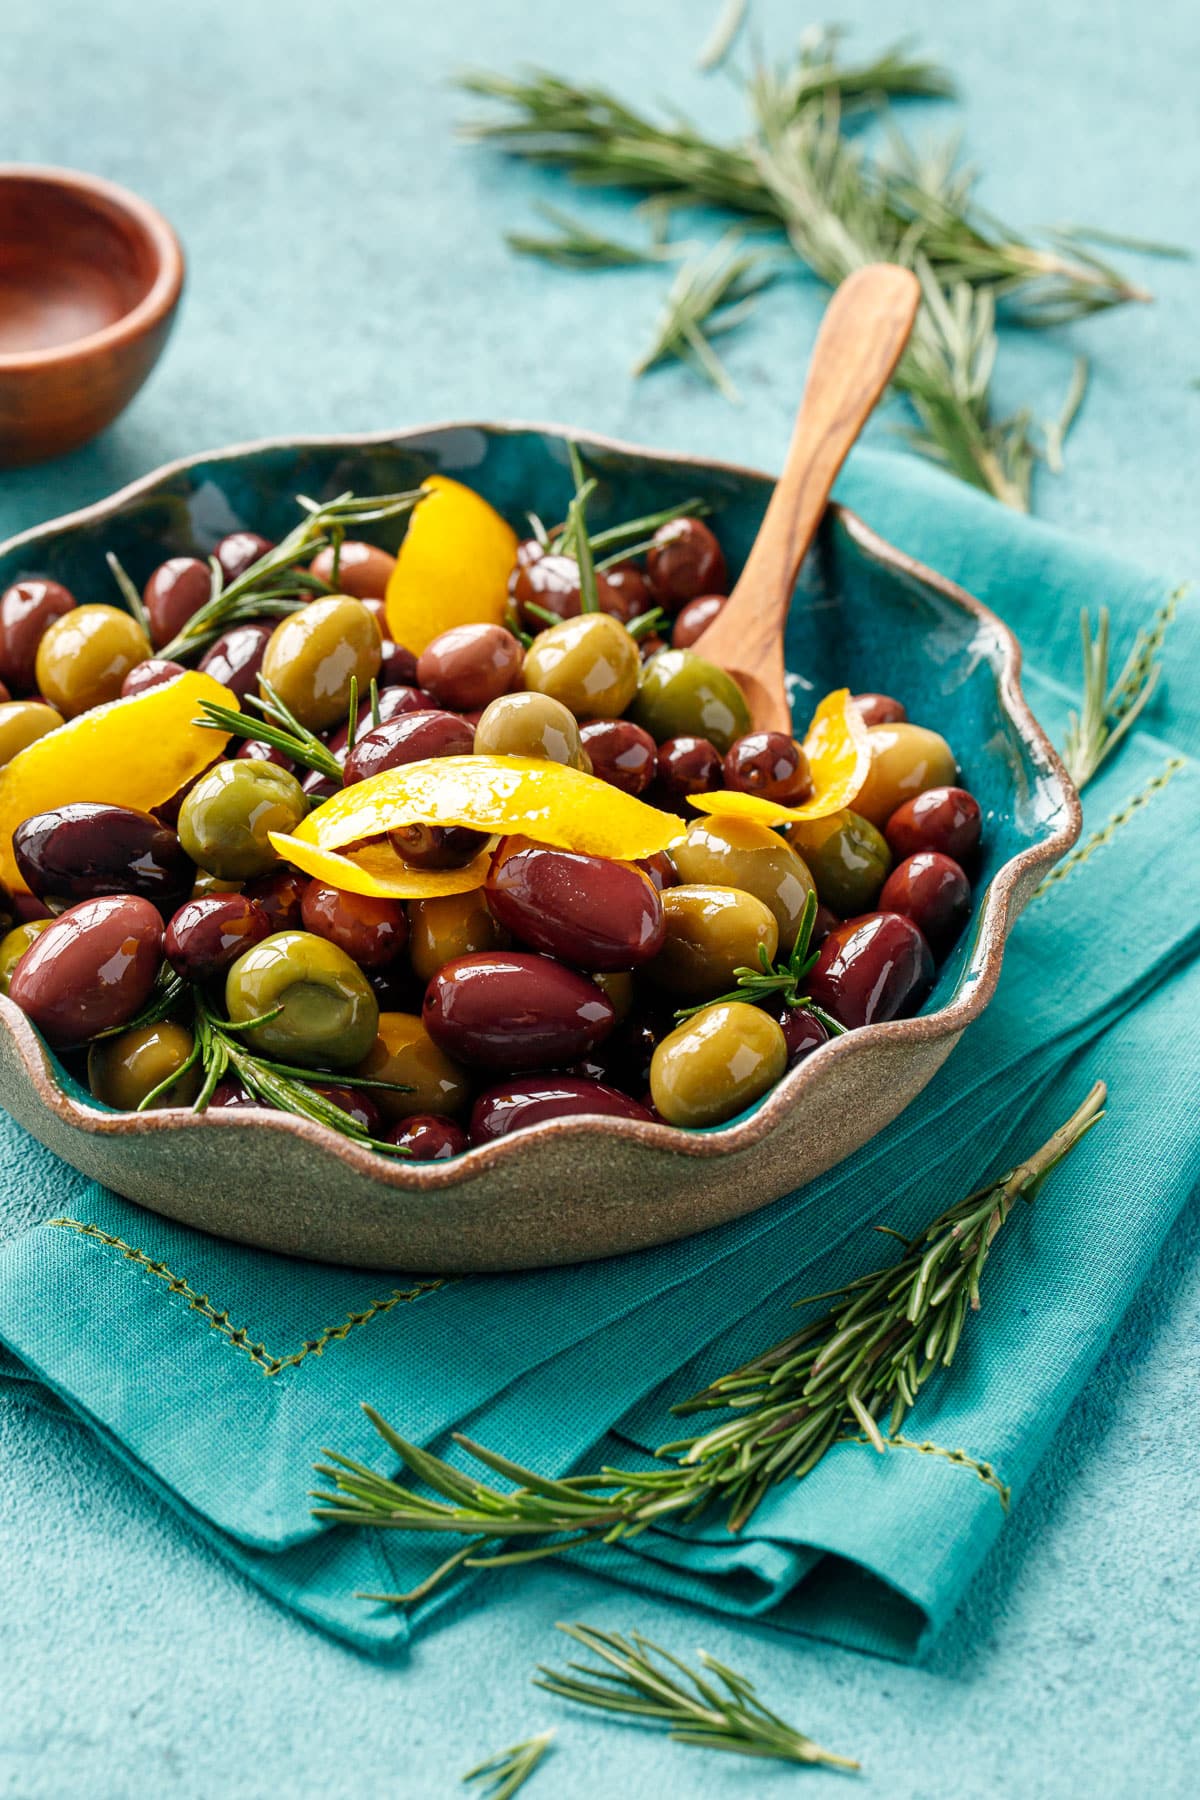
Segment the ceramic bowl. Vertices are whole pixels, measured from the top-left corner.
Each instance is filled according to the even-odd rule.
[[[0,466],[33,463],[78,447],[111,423],[133,398],[154,366],[167,339],[182,288],[184,265],[179,243],[167,221],[143,199],[102,179],[68,170],[0,164]]]
[[[510,1269],[572,1262],[660,1243],[746,1214],[817,1177],[889,1124],[926,1084],[994,993],[1008,930],[1039,882],[1079,834],[1079,800],[1019,690],[1020,649],[1010,632],[976,600],[883,542],[852,514],[831,506],[793,599],[786,639],[799,727],[814,699],[835,686],[893,691],[952,742],[986,819],[974,917],[919,1016],[850,1033],[823,1046],[755,1107],[720,1128],[692,1133],[659,1124],[595,1118],[554,1120],[439,1165],[390,1162],[314,1126],[279,1113],[157,1111],[134,1117],[105,1112],[72,1080],[11,1001],[0,1000],[0,1102],[32,1133],[74,1166],[169,1217],[257,1246],[340,1263],[439,1272]],[[202,552],[238,526],[280,538],[296,518],[291,496],[398,491],[439,470],[470,484],[519,527],[529,507],[548,519],[563,517],[571,489],[564,431],[547,427],[464,423],[384,436],[264,443],[176,463],[97,505],[0,546],[0,587],[35,571],[64,582],[81,601],[112,597],[103,553],[114,549],[139,584],[166,555]],[[579,434],[577,440],[599,485],[590,516],[600,526],[700,495],[711,504],[733,573],[743,564],[773,488],[769,475],[727,465],[658,454]]]

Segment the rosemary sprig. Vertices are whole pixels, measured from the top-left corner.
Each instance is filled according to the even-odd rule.
[[[1070,713],[1062,760],[1077,788],[1082,790],[1131,729],[1155,692],[1162,671],[1158,657],[1168,630],[1187,591],[1183,586],[1171,593],[1146,627],[1139,630],[1120,674],[1109,686],[1110,617],[1107,607],[1101,607],[1094,637],[1087,608],[1080,615],[1083,656],[1084,690],[1081,711]]]
[[[535,209],[555,227],[558,235],[548,236],[514,231],[505,234],[506,244],[517,253],[537,257],[555,266],[571,269],[590,269],[641,266],[673,261],[687,253],[687,244],[651,241],[643,245],[631,244],[594,231],[577,218],[562,209],[547,203],[539,203]]]
[[[725,0],[710,32],[696,59],[696,67],[704,72],[711,72],[722,66],[734,45],[745,22],[748,10],[748,0]]]
[[[554,1735],[554,1730],[547,1730],[494,1755],[470,1769],[461,1778],[464,1783],[476,1781],[488,1783],[484,1800],[510,1800],[537,1768],[549,1748]]]
[[[123,1033],[156,1025],[187,1004],[188,996],[188,984],[165,960],[160,966],[149,997],[137,1014],[129,1020],[101,1031],[91,1041],[100,1041]]]
[[[691,365],[730,400],[737,402],[741,397],[711,343],[712,338],[733,328],[748,315],[759,292],[775,278],[775,263],[758,250],[742,248],[742,233],[734,230],[684,264],[671,284],[652,343],[634,365],[634,374],[639,374],[672,357]]]
[[[151,639],[150,619],[141,594],[114,552],[110,551],[106,553],[106,561],[129,611],[148,639]]]
[[[599,610],[598,592],[592,546],[587,527],[587,503],[598,484],[595,478],[585,478],[580,454],[574,442],[568,442],[567,447],[575,493],[568,509],[567,520],[561,535],[561,549],[575,559],[579,572],[581,612],[587,613]]]
[[[711,504],[697,496],[692,496],[677,504],[661,509],[657,512],[619,523],[589,534],[589,543],[594,555],[599,554],[604,558],[596,566],[602,569],[648,548],[655,532],[662,526],[682,516],[706,517],[712,512]]]
[[[203,717],[192,722],[202,728],[218,730],[240,739],[265,742],[298,763],[341,785],[344,774],[343,767],[322,740],[301,724],[269,683],[262,681],[265,697],[246,694],[242,703],[256,710],[251,714],[208,701],[200,701]],[[351,717],[357,722],[357,688],[355,683]]]
[[[809,949],[817,908],[816,892],[809,890],[792,949],[777,965],[772,963],[763,946],[759,946],[759,967],[742,966],[734,970],[736,986],[732,991],[677,1011],[674,1018],[682,1021],[714,1005],[735,1001],[758,1005],[777,999],[788,1007],[810,1010],[831,1035],[843,1035],[846,1028],[799,990],[817,960],[817,954]]]
[[[585,1625],[559,1623],[555,1627],[601,1661],[601,1665],[572,1662],[562,1671],[541,1665],[533,1685],[570,1702],[637,1719],[666,1723],[671,1741],[754,1757],[850,1770],[859,1769],[859,1763],[826,1750],[763,1705],[752,1682],[701,1650],[696,1653],[705,1675],[636,1631],[627,1637]]]

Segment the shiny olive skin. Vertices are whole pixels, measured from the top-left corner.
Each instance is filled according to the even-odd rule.
[[[586,1115],[651,1121],[649,1110],[624,1093],[595,1081],[568,1074],[547,1074],[502,1082],[484,1091],[475,1101],[470,1120],[470,1142],[477,1146],[555,1118]]]
[[[305,891],[301,910],[304,929],[335,944],[365,971],[384,967],[396,957],[407,942],[409,924],[401,901],[345,892],[314,879]]]
[[[48,626],[38,647],[35,668],[37,688],[42,697],[68,719],[119,697],[125,678],[135,666],[151,658],[151,646],[140,626],[129,614],[109,605],[84,605],[62,615]]]
[[[365,1134],[376,1139],[383,1139],[386,1128],[382,1111],[369,1090],[348,1086],[321,1083],[313,1084],[314,1091],[348,1114]]]
[[[433,871],[460,868],[473,861],[489,840],[489,834],[469,827],[429,825],[416,822],[391,828],[387,834],[389,844],[403,860],[414,867]]]
[[[629,795],[638,796],[645,792],[657,773],[657,747],[647,731],[625,719],[597,719],[584,724],[580,731],[581,742],[589,757],[594,775]]]
[[[244,951],[268,937],[275,928],[267,910],[241,893],[192,898],[179,908],[168,923],[164,943],[166,957],[178,974],[190,980],[205,980],[224,973]]]
[[[437,706],[461,712],[480,710],[496,698],[518,686],[525,653],[519,640],[501,625],[480,623],[458,626],[440,634],[429,643],[417,659],[417,675],[420,685],[432,695]]]
[[[887,695],[876,693],[863,693],[852,696],[852,700],[864,724],[870,727],[878,725],[888,725],[907,722],[908,714],[902,703]]]
[[[49,626],[76,606],[75,598],[69,590],[54,580],[36,577],[19,581],[0,594],[0,677],[13,694],[30,694],[36,687],[36,656],[41,640]]]
[[[386,595],[387,584],[396,562],[395,557],[381,548],[361,541],[347,539],[342,542],[337,561],[336,578],[334,573],[335,555],[333,545],[327,546],[317,553],[310,565],[310,572],[345,595],[361,600],[383,600]]]
[[[946,954],[960,934],[971,913],[971,886],[958,862],[938,852],[922,851],[906,858],[897,865],[884,885],[879,901],[879,909],[905,915],[918,926],[938,959]]]
[[[645,873],[660,893],[679,884],[679,874],[669,855],[663,850],[645,858],[637,859],[634,865]]]
[[[234,760],[240,761],[265,762],[294,773],[295,765],[284,753],[272,745],[260,740],[249,739],[242,742],[235,753]]]
[[[527,550],[524,560],[519,546],[517,562],[509,581],[509,595],[517,603],[521,623],[528,632],[539,633],[545,628],[545,620],[528,609],[534,605],[562,620],[579,616],[582,610],[582,596],[578,563],[574,558],[556,553],[531,556]],[[601,611],[620,616],[621,600],[618,594],[613,593],[604,574],[596,572],[597,599]]]
[[[504,696],[492,702],[485,710],[474,731],[474,749],[477,754],[524,756],[557,762],[566,766],[581,767],[583,753],[579,725],[574,715],[558,701],[542,694],[525,693]]]
[[[728,596],[719,594],[709,594],[700,596],[687,602],[676,615],[671,633],[671,644],[676,649],[690,648],[713,621],[727,603]]]
[[[673,1013],[668,1013],[664,1022],[640,1012],[619,1024],[608,1039],[565,1072],[623,1091],[639,1099],[647,1093],[652,1056],[657,1044],[674,1025]]]
[[[548,1068],[576,1061],[605,1038],[615,1025],[615,1011],[610,1000],[589,977],[545,956],[515,952],[494,952],[462,958],[443,967],[429,983],[421,1017],[431,1037],[449,1055],[462,1063],[508,1074]]]
[[[765,903],[749,893],[726,886],[686,883],[666,891],[661,897],[666,933],[662,949],[646,970],[651,980],[671,994],[691,1001],[713,996],[735,985],[735,972],[740,966],[758,967],[760,947],[772,961],[778,949],[779,933],[774,915]]]
[[[439,710],[433,696],[421,688],[408,682],[379,687],[378,704],[381,723],[405,714],[423,711]],[[369,713],[364,716],[364,722],[370,718]]]
[[[169,659],[151,658],[131,669],[121,685],[120,698],[129,698],[155,687],[161,686],[186,672],[184,666]]]
[[[783,834],[805,862],[815,882],[819,900],[844,919],[872,909],[893,862],[887,842],[876,827],[851,809],[817,819],[796,822],[786,827]]]
[[[706,738],[684,735],[663,741],[658,748],[656,792],[663,806],[681,808],[689,795],[713,791],[723,786],[723,761],[717,749]]]
[[[209,1100],[207,1110],[273,1110],[250,1094],[238,1080],[227,1078],[217,1085]]]
[[[55,921],[49,917],[13,925],[0,940],[0,994],[7,994],[13,970],[31,944]]]
[[[307,814],[308,807],[300,784],[291,773],[265,762],[236,761],[218,763],[190,788],[179,811],[179,838],[195,865],[223,879],[243,881],[267,873],[279,859],[269,840],[269,832],[291,833]]]
[[[701,596],[724,593],[727,588],[727,571],[725,558],[718,541],[707,525],[695,517],[680,517],[657,528],[646,558],[647,577],[656,602],[674,612],[685,603]]]
[[[277,864],[270,872],[247,883],[243,890],[246,898],[255,902],[267,915],[273,932],[300,928],[302,900],[310,878],[288,865]]]
[[[723,766],[725,786],[731,790],[750,793],[781,804],[797,804],[812,795],[813,785],[805,751],[795,740],[785,733],[768,731],[750,733],[736,740],[725,756]]]
[[[179,633],[199,608],[207,603],[211,596],[211,570],[205,562],[195,557],[175,556],[160,564],[151,574],[144,587],[142,597],[149,619],[151,640],[156,648],[162,647]]]
[[[708,1007],[677,1027],[656,1048],[651,1066],[650,1091],[656,1110],[667,1123],[688,1128],[701,1128],[721,1124],[746,1108],[779,1082],[787,1067],[787,1048],[783,1030],[775,1019],[760,1008],[741,1002],[725,1002]]]
[[[779,947],[786,955],[792,949],[814,881],[804,860],[776,833],[756,821],[704,815],[691,821],[684,839],[672,847],[671,858],[682,882],[709,884],[738,889],[756,897],[769,909],[778,927]]]
[[[379,1088],[370,1091],[387,1119],[396,1121],[424,1115],[455,1116],[464,1112],[470,1096],[469,1080],[465,1070],[436,1044],[417,1015],[386,1010],[380,1013],[376,1040],[354,1071],[359,1076],[402,1085],[391,1089]]]
[[[242,884],[235,882],[225,881],[201,871],[197,871],[190,898],[195,899],[218,897],[240,892]]]
[[[148,1000],[159,967],[163,937],[163,920],[151,902],[139,896],[121,895],[85,901],[62,914],[37,936],[11,974],[8,995],[31,1019],[53,1048],[80,1044],[106,1030],[126,1024]]]
[[[655,603],[647,580],[642,570],[633,562],[625,561],[602,572],[607,593],[599,596],[602,609],[625,623],[654,608]]]
[[[341,595],[318,599],[280,621],[267,645],[259,677],[265,695],[268,684],[304,727],[314,731],[322,731],[346,719],[352,680],[356,679],[360,696],[365,696],[382,663],[382,636],[376,616],[358,600]]]
[[[791,1069],[804,1060],[829,1039],[829,1033],[809,1008],[785,1006],[777,1016],[782,1030],[787,1050],[787,1068]]]
[[[904,803],[927,789],[953,785],[957,771],[954,754],[944,739],[934,731],[907,722],[868,728],[871,762],[865,784],[855,798],[854,810],[882,831],[893,813]]]
[[[381,660],[378,676],[379,686],[415,686],[417,679],[416,673],[417,659],[411,651],[383,635],[381,642]],[[382,631],[384,621],[380,621]]]
[[[592,612],[564,621],[539,633],[525,656],[522,677],[526,690],[550,696],[568,708],[577,718],[617,718],[623,713],[637,691],[641,666],[637,644],[618,620],[603,612]]]
[[[810,951],[818,948],[829,934],[833,930],[842,922],[832,910],[819,902],[817,907],[809,942]]]
[[[923,934],[911,920],[893,912],[875,912],[838,926],[824,941],[806,987],[811,998],[848,1030],[889,1020],[915,1010],[933,982],[933,957]]]
[[[400,714],[363,733],[346,759],[344,770],[345,785],[349,787],[389,769],[432,758],[470,754],[476,737],[471,727],[456,714],[444,711],[425,711]]]
[[[961,863],[968,861],[979,847],[982,823],[979,803],[969,792],[959,787],[932,787],[900,806],[889,818],[886,828],[887,840],[895,856],[901,858],[923,851],[937,852]]]
[[[179,1024],[165,1022],[138,1028],[91,1044],[87,1064],[88,1086],[93,1096],[102,1103],[122,1112],[136,1112],[144,1100],[165,1080],[182,1070],[195,1047],[192,1032]],[[200,1094],[204,1076],[198,1064],[191,1065],[170,1088],[158,1095],[148,1110],[191,1106]]]
[[[751,728],[746,700],[730,674],[691,651],[670,649],[657,652],[644,667],[638,690],[628,714],[660,743],[683,735],[707,738],[722,755]]]
[[[98,803],[74,803],[31,816],[15,829],[12,841],[14,857],[26,886],[42,899],[53,896],[79,901],[117,893],[139,894],[171,912],[191,890],[195,871],[176,834],[151,815],[133,809]]]
[[[408,902],[409,938],[409,955],[412,968],[418,978],[427,984],[443,965],[459,958],[500,948],[507,940],[487,904],[483,888],[462,894],[441,896]]]
[[[232,691],[240,699],[257,690],[259,677],[266,650],[274,631],[271,624],[250,622],[232,628],[216,639],[201,659],[199,668]]]
[[[470,1143],[467,1133],[452,1120],[432,1115],[415,1115],[396,1124],[387,1134],[389,1142],[410,1152],[410,1159],[415,1162],[443,1161],[467,1151]]]
[[[581,969],[596,971],[631,970],[648,962],[662,949],[665,931],[662,902],[651,879],[628,863],[532,844],[495,858],[486,885],[487,902],[493,914],[520,942]]]
[[[53,707],[39,701],[28,700],[0,703],[0,767],[4,766],[29,745],[65,723],[63,715]]]
[[[221,568],[226,584],[233,582],[270,550],[276,547],[273,541],[247,530],[239,530],[225,536],[215,546],[212,553]]]
[[[336,945],[304,931],[285,931],[271,935],[242,954],[228,971],[224,988],[228,1018],[240,1024],[282,1007],[277,1016],[241,1032],[241,1039],[260,1055],[285,1063],[344,1069],[354,1067],[369,1051],[376,1037],[380,1011],[374,993],[361,969]]]

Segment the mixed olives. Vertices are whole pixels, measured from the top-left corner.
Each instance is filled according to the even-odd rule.
[[[379,1152],[438,1163],[546,1121],[580,1116],[702,1130],[732,1121],[838,1035],[902,1017],[919,1007],[970,921],[984,821],[947,741],[891,695],[867,691],[842,702],[858,757],[856,785],[833,800],[817,739],[755,729],[738,683],[693,648],[727,601],[730,574],[713,524],[691,515],[667,518],[641,556],[610,555],[587,572],[566,529],[513,543],[510,574],[471,614],[469,513],[446,542],[445,628],[401,633],[395,601],[406,553],[340,536],[286,570],[267,562],[256,612],[256,568],[277,546],[248,529],[149,568],[134,613],[33,574],[0,594],[0,775],[18,791],[25,754],[99,708],[132,707],[197,669],[220,684],[246,725],[218,740],[175,793],[134,805],[77,793],[32,809],[11,829],[10,896],[0,888],[0,987],[110,1108],[283,1105],[252,1071],[278,1071]],[[465,759],[490,759],[500,791],[533,763],[562,782],[591,778],[577,816],[601,817],[618,802],[657,820],[661,836],[605,854],[550,831],[536,806],[500,831],[454,809],[365,813],[375,827],[310,868],[301,849],[323,804],[356,789],[386,798],[415,771],[452,784]],[[242,1058],[208,1078],[200,1041],[215,1018]],[[372,870],[413,877],[394,892]]]

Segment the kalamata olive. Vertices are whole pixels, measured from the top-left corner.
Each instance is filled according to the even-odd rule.
[[[151,1109],[190,1107],[200,1094],[204,1076],[197,1062],[184,1069],[194,1048],[193,1033],[180,1024],[168,1022],[138,1028],[92,1043],[87,1060],[88,1087],[95,1098],[118,1111],[137,1112],[143,1101],[173,1075],[178,1078],[151,1103]]]
[[[310,770],[302,776],[300,786],[309,803],[314,805],[332,797],[336,793],[340,791],[343,784],[316,770]]]
[[[797,804],[812,795],[812,782],[806,755],[802,747],[786,733],[770,731],[750,733],[736,740],[725,755],[723,768],[725,784],[729,789],[754,794],[781,804]]]
[[[652,632],[642,635],[638,640],[639,655],[643,664],[648,662],[661,651],[669,647],[666,639],[657,633]]]
[[[0,703],[0,767],[4,766],[29,745],[64,724],[64,716],[53,707],[39,701],[26,700]]]
[[[601,596],[601,608],[625,623],[653,609],[655,603],[643,571],[630,561],[624,561],[604,571],[603,576],[607,592]]]
[[[265,762],[294,773],[295,765],[280,749],[261,740],[249,739],[243,741],[236,752],[234,760],[242,761]]]
[[[477,754],[524,756],[554,761],[566,766],[581,767],[583,752],[579,727],[574,715],[558,701],[542,694],[525,693],[502,696],[489,704],[475,728],[474,749]]]
[[[401,645],[396,644],[384,631],[384,621],[379,621],[381,630],[381,656],[378,679],[381,688],[388,686],[415,686],[417,682],[417,659],[413,652]]]
[[[84,605],[64,613],[48,625],[38,646],[35,667],[37,688],[42,697],[68,719],[120,697],[123,681],[134,667],[150,658],[151,646],[140,626],[129,614],[109,605]]]
[[[290,834],[307,815],[308,807],[299,782],[292,774],[269,763],[253,761],[220,762],[199,778],[186,795],[180,809],[178,827],[183,847],[196,865],[225,879],[244,881],[269,872],[278,859],[270,840],[270,832]]]
[[[275,546],[273,541],[247,530],[239,530],[227,535],[216,544],[212,553],[220,566],[226,583],[231,583],[247,571],[250,567]]]
[[[689,795],[712,791],[723,786],[723,761],[715,747],[706,738],[684,735],[663,741],[658,748],[656,793],[665,807],[682,807]]]
[[[723,756],[735,740],[750,730],[750,716],[744,695],[730,674],[690,650],[666,649],[657,653],[644,666],[638,690],[628,714],[660,743],[683,735],[707,738]]]
[[[399,1122],[388,1133],[388,1140],[394,1145],[408,1150],[413,1162],[442,1161],[463,1153],[469,1148],[469,1137],[454,1121],[434,1115],[416,1115]]]
[[[43,918],[14,924],[0,940],[0,994],[7,994],[12,973],[28,948],[54,921],[50,916]]]
[[[830,908],[819,903],[817,907],[810,939],[810,950],[815,950],[823,943],[825,938],[842,922]]]
[[[519,686],[524,654],[520,641],[501,625],[481,623],[457,626],[434,637],[417,659],[417,677],[421,686],[434,696],[435,705],[460,712],[482,709],[499,696]]]
[[[710,1127],[730,1119],[764,1095],[785,1073],[788,1049],[781,1026],[762,1009],[742,1002],[726,1002],[712,1005],[681,1024],[656,1047],[651,1067],[650,1089],[655,1108],[667,1123],[690,1128]]]
[[[667,1013],[663,1021],[640,1010],[619,1025],[605,1041],[569,1069],[568,1073],[615,1087],[639,1099],[646,1094],[654,1048],[675,1024],[673,1013]]]
[[[519,557],[509,581],[509,594],[518,605],[522,626],[535,634],[545,628],[546,621],[530,608],[535,607],[562,620],[581,615],[582,603],[579,568],[575,558],[560,554],[543,554],[534,560],[523,562]],[[597,599],[601,611],[620,616],[621,598],[611,590],[604,574],[596,572]]]
[[[864,724],[870,727],[878,725],[888,725],[907,722],[908,715],[902,703],[887,695],[876,693],[863,693],[852,696],[853,703],[857,709]]]
[[[59,583],[45,578],[28,578],[11,585],[0,597],[0,676],[13,694],[29,694],[36,686],[36,656],[42,638],[50,624],[74,608],[77,603],[70,591]]]
[[[349,787],[391,768],[432,758],[470,754],[476,737],[470,726],[455,714],[443,711],[426,711],[396,716],[365,732],[346,759],[344,774],[345,785]]]
[[[26,1013],[54,1048],[80,1044],[101,1032],[128,1023],[147,1001],[159,966],[163,936],[163,919],[150,901],[131,894],[92,899],[69,909],[37,936],[11,974],[8,997]]]
[[[701,596],[725,592],[727,585],[726,562],[719,543],[707,525],[695,517],[681,517],[659,526],[646,557],[647,574],[656,602],[676,612],[684,603]]]
[[[232,691],[239,700],[252,692],[257,692],[258,680],[267,646],[275,629],[271,624],[250,622],[232,628],[217,638],[201,659],[199,668]]]
[[[430,825],[417,822],[391,828],[387,834],[388,842],[400,858],[415,868],[437,871],[464,867],[476,857],[488,842],[489,834],[467,827]]]
[[[808,991],[812,999],[848,1030],[891,1019],[916,1008],[932,983],[934,967],[931,951],[922,933],[911,920],[893,912],[875,912],[838,926],[824,941],[808,981]]]
[[[879,909],[904,915],[917,924],[938,959],[946,953],[960,934],[971,912],[971,888],[966,876],[957,862],[939,852],[921,851],[899,862],[886,881],[879,899]]]
[[[314,879],[305,891],[302,903],[302,921],[305,929],[337,945],[363,969],[377,969],[392,961],[406,943],[408,934],[407,919],[400,901],[345,892]]]
[[[710,594],[700,596],[686,603],[677,614],[671,633],[671,644],[676,649],[690,648],[713,621],[727,603],[728,595]]]
[[[496,952],[462,958],[443,967],[431,981],[421,1016],[431,1037],[447,1054],[468,1065],[514,1073],[574,1062],[606,1037],[616,1023],[613,1005],[601,989],[586,976],[545,956],[515,952]]]
[[[766,904],[748,892],[717,885],[682,884],[661,895],[666,934],[662,948],[646,970],[651,980],[669,993],[692,1001],[714,996],[734,986],[737,968],[760,966],[760,948],[770,960],[776,956],[779,936],[776,919]]]
[[[278,865],[270,872],[247,883],[243,891],[246,898],[255,902],[268,916],[272,933],[300,928],[302,901],[310,878],[288,865]]]
[[[334,573],[335,553],[331,544],[317,553],[310,565],[311,573],[340,592],[360,600],[381,600],[385,597],[388,580],[395,565],[395,557],[381,548],[361,541],[347,539],[342,542],[337,559],[337,574]]]
[[[410,713],[440,710],[432,695],[421,688],[406,682],[380,687],[378,698],[380,723]],[[364,729],[369,727],[370,717],[369,711],[364,713],[361,723]]]
[[[597,1082],[567,1074],[552,1074],[507,1081],[485,1090],[476,1100],[470,1120],[470,1140],[473,1145],[484,1144],[552,1118],[593,1115],[649,1121],[651,1116],[646,1108],[620,1091]]]
[[[714,884],[752,894],[770,910],[778,927],[780,949],[786,954],[792,949],[814,883],[806,864],[776,832],[756,821],[707,815],[692,820],[683,839],[672,847],[671,858],[683,883]]]
[[[872,757],[866,780],[855,799],[854,810],[882,831],[891,816],[903,803],[930,788],[952,785],[956,774],[954,754],[944,739],[932,730],[904,722],[867,729]]]
[[[591,761],[593,774],[624,792],[636,796],[642,794],[649,786],[657,771],[657,751],[653,738],[640,727],[625,719],[597,719],[584,724],[580,730],[581,741]]]
[[[820,901],[844,919],[874,909],[881,888],[891,866],[891,854],[885,839],[875,826],[852,810],[846,810],[818,819],[798,821],[786,827],[783,835],[805,862],[813,878]]]
[[[353,1067],[367,1054],[376,1037],[379,1013],[376,997],[361,969],[333,943],[303,931],[285,931],[271,935],[246,951],[229,967],[224,992],[228,1018],[244,1027],[241,1038],[261,1055],[284,1063],[343,1069]]]
[[[271,1110],[247,1091],[239,1081],[228,1078],[218,1083],[208,1102],[208,1110]]]
[[[923,851],[935,851],[964,864],[979,846],[981,831],[981,808],[973,795],[960,787],[931,787],[899,807],[888,820],[885,834],[892,851],[899,859]]]
[[[313,1084],[317,1093],[349,1115],[366,1135],[375,1139],[383,1138],[385,1130],[383,1113],[373,1096],[372,1091],[356,1087],[336,1084]]]
[[[161,686],[186,672],[184,666],[170,659],[152,658],[133,667],[123,681],[120,692],[120,698],[129,698],[155,687]]]
[[[52,896],[81,901],[109,894],[138,894],[172,910],[190,892],[195,872],[176,835],[149,814],[118,806],[94,803],[74,803],[34,815],[22,822],[12,836],[13,854],[26,886],[41,898]]]
[[[465,1109],[470,1093],[468,1077],[463,1069],[435,1043],[419,1017],[412,1014],[387,1010],[380,1013],[376,1040],[354,1072],[359,1076],[399,1085],[371,1090],[385,1116],[394,1121],[422,1115],[455,1116]]]
[[[791,1069],[807,1057],[829,1039],[829,1033],[809,1008],[791,1007],[785,1005],[776,1015],[783,1033],[787,1050],[787,1068]]]
[[[316,732],[340,723],[347,715],[352,681],[356,680],[359,696],[366,696],[371,680],[379,676],[382,660],[382,637],[377,619],[361,602],[347,596],[332,596],[314,601],[280,621],[273,632],[262,661],[259,684],[270,686],[301,724]]]
[[[151,640],[155,647],[162,647],[177,635],[199,609],[210,600],[212,588],[211,570],[205,562],[195,557],[175,556],[159,565],[149,577],[143,590],[143,602],[149,618]]]
[[[641,869],[649,878],[660,894],[668,888],[678,885],[680,878],[677,870],[669,855],[664,850],[636,861],[635,866]]]
[[[188,979],[203,980],[225,973],[242,952],[269,936],[275,928],[267,910],[243,894],[192,898],[178,910],[168,923],[164,945],[166,955],[176,972]]]
[[[664,938],[663,908],[657,889],[648,877],[627,863],[532,844],[495,858],[486,886],[488,905],[495,916],[521,943],[589,971],[628,970],[646,963],[661,950]]]
[[[488,906],[482,888],[462,894],[441,896],[409,902],[409,956],[414,974],[426,984],[444,964],[466,956],[500,948],[507,942]]]
[[[578,718],[616,718],[626,709],[638,688],[640,661],[637,645],[621,623],[605,612],[595,612],[564,620],[539,634],[525,656],[522,677],[526,690],[550,696],[568,708]]]

